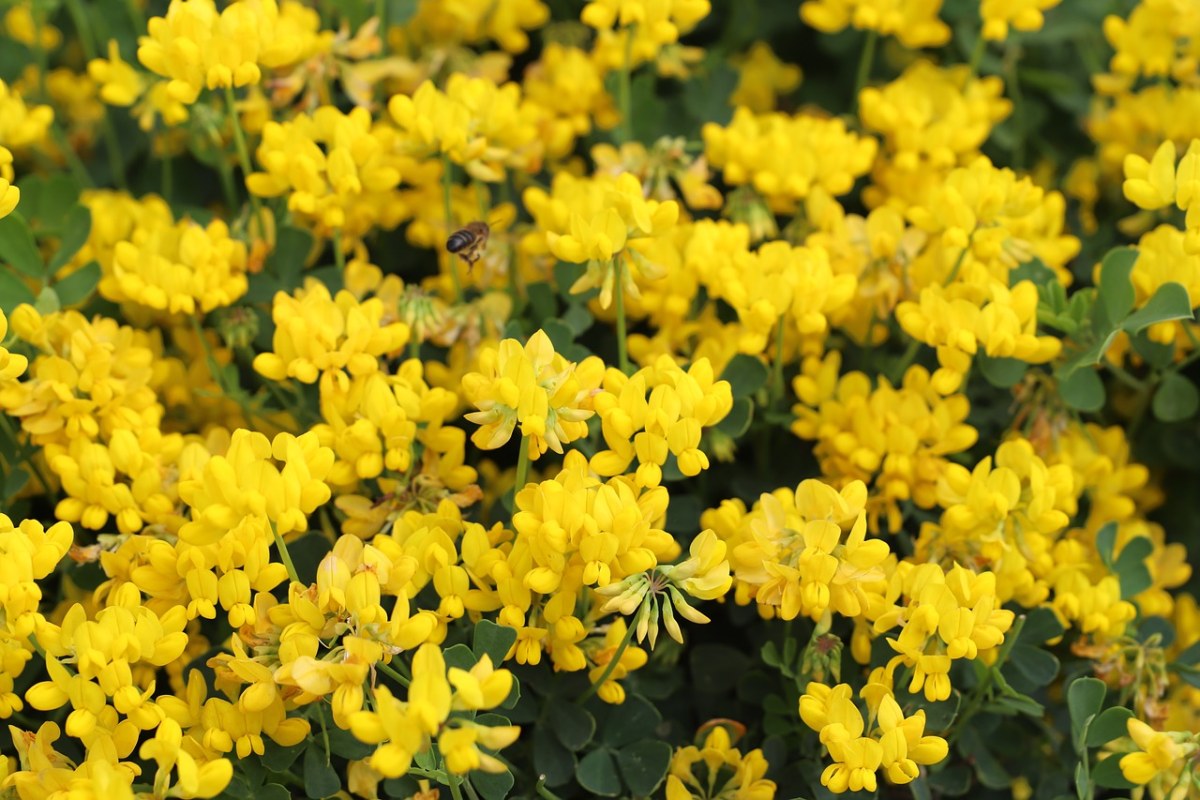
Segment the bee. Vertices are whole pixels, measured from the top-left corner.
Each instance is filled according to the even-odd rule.
[[[451,234],[446,243],[446,249],[451,253],[455,253],[471,267],[480,258],[489,238],[490,228],[488,224],[482,221],[473,221]]]

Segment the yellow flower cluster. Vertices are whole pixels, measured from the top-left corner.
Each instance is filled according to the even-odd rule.
[[[171,98],[186,105],[194,104],[204,89],[223,89],[259,84],[263,68],[280,68],[309,57],[315,43],[312,39],[297,35],[303,27],[296,19],[311,20],[314,15],[304,14],[300,3],[284,1],[284,12],[274,0],[234,3],[219,11],[212,0],[182,0],[170,4],[166,16],[148,20],[148,34],[139,42],[138,59],[146,68],[168,80],[167,91]]]
[[[480,372],[467,373],[462,380],[464,396],[480,410],[467,414],[467,419],[481,426],[471,437],[476,446],[485,450],[496,449],[508,441],[519,423],[525,454],[532,459],[539,458],[549,449],[562,454],[563,446],[587,434],[586,420],[593,415],[591,395],[599,383],[603,368],[601,360],[593,357],[575,366],[555,352],[548,335],[538,330],[523,347],[516,339],[504,339],[497,348],[486,348],[479,356]]]
[[[854,702],[851,687],[845,683],[832,687],[816,682],[807,685],[807,692],[800,700],[800,714],[805,724],[818,733],[834,761],[826,767],[820,782],[834,792],[878,790],[877,774],[881,769],[891,783],[901,785],[912,782],[920,773],[920,766],[940,763],[948,753],[948,743],[939,736],[925,735],[925,714],[922,709],[906,717],[893,696],[880,683],[869,684],[862,693],[870,711],[866,719]]]
[[[21,57],[0,88],[0,717],[13,721],[0,761],[0,796],[36,800],[298,795],[497,796],[505,792],[664,796],[671,800],[746,800],[913,785],[1010,759],[979,731],[1036,731],[1036,759],[1095,738],[1047,731],[1077,710],[1070,679],[1089,670],[1116,692],[1091,729],[1110,733],[1080,794],[1123,776],[1154,800],[1173,800],[1197,778],[1196,607],[1176,485],[1194,417],[1200,283],[1200,12],[1181,0],[1140,0],[1095,26],[1114,51],[1090,98],[1020,57],[1051,46],[1081,12],[1060,0],[800,0],[786,15],[861,51],[857,75],[803,72],[777,13],[709,21],[710,0],[453,0],[340,4],[294,0],[174,0],[114,22],[91,4],[20,1],[5,7],[0,44]],[[757,718],[709,720],[687,744],[677,718],[652,723],[647,699],[699,694],[706,679]],[[682,623],[726,625],[760,657],[728,677],[716,642],[688,642]],[[1078,112],[1085,128],[1060,151],[1039,122],[1048,101]],[[1132,244],[1128,286],[1107,284],[1117,270],[1097,250],[1119,235]],[[1029,651],[1073,654],[1071,668],[1034,682]]]
[[[607,449],[597,453],[590,459],[590,466],[599,475],[607,477],[625,474],[636,458],[637,463],[636,478],[640,486],[652,488],[662,481],[662,468],[670,455],[675,456],[680,473],[691,478],[709,467],[709,458],[700,448],[703,429],[717,425],[728,415],[733,403],[729,382],[716,380],[708,359],[699,359],[686,372],[664,355],[651,367],[646,367],[629,376],[611,367],[605,372],[603,389],[594,397],[593,402]]]
[[[791,430],[799,437],[817,441],[815,449],[824,476],[839,486],[852,481],[868,482],[874,489],[868,503],[872,528],[877,530],[883,517],[890,532],[902,528],[902,504],[909,500],[920,509],[935,506],[937,481],[951,463],[948,458],[969,449],[979,437],[975,429],[966,422],[970,408],[966,397],[957,394],[945,397],[935,389],[927,370],[918,365],[908,368],[901,385],[895,388],[883,377],[876,388],[862,371],[840,374],[841,355],[833,351],[823,359],[807,358],[793,384],[799,403],[792,409],[797,416]]]
[[[403,208],[395,191],[402,176],[403,162],[396,152],[397,131],[375,122],[367,111],[360,107],[347,114],[331,106],[323,106],[308,114],[300,114],[282,123],[268,121],[262,129],[262,140],[256,154],[263,171],[247,175],[246,186],[254,195],[265,198],[286,197],[288,209],[322,235],[344,234],[352,242],[376,227],[392,229],[402,220]]]
[[[794,209],[797,202],[819,187],[836,196],[849,193],[855,180],[869,171],[877,151],[877,140],[850,132],[842,120],[825,118],[803,113],[792,116],[780,113],[756,114],[740,106],[727,127],[708,123],[702,129],[706,156],[713,166],[722,169],[726,182],[734,186],[748,185],[764,196],[776,212],[786,213]]]

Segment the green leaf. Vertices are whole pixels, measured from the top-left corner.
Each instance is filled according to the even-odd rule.
[[[716,426],[716,430],[734,439],[740,438],[749,428],[753,419],[754,405],[748,397],[739,397],[734,400],[729,414]]]
[[[269,741],[265,743],[265,748],[262,760],[264,765],[273,772],[282,772],[289,769],[299,756],[304,752],[312,740],[307,740],[291,747],[283,747]]]
[[[561,319],[573,332],[577,338],[591,328],[595,321],[594,317],[591,313],[584,305],[577,303],[571,303],[562,314]]]
[[[602,738],[604,743],[614,748],[618,748],[643,738],[657,727],[662,718],[656,707],[640,696],[633,695],[627,697],[625,702],[612,708],[604,727]]]
[[[557,306],[557,301],[553,287],[548,283],[544,282],[530,283],[526,288],[529,304],[531,321],[536,325],[542,325],[549,320],[554,320],[558,319]]]
[[[617,754],[617,762],[624,781],[632,794],[648,796],[654,792],[665,778],[672,756],[672,748],[667,742],[646,739],[622,748]]]
[[[1114,789],[1133,789],[1135,785],[1125,779],[1119,767],[1120,755],[1114,754],[1096,763],[1092,769],[1092,778],[1099,787]]]
[[[327,723],[330,749],[333,754],[349,759],[362,759],[369,755],[375,750],[374,746],[361,742],[349,731],[340,729],[335,725]],[[315,733],[320,727],[320,717],[313,724],[314,735],[324,735]],[[326,720],[330,719],[326,715]]]
[[[1106,686],[1102,681],[1089,677],[1080,677],[1070,683],[1067,695],[1072,737],[1076,749],[1078,751],[1087,722],[1101,710],[1106,693]]]
[[[22,175],[20,181],[20,210],[27,218],[35,221],[39,228],[57,230],[62,225],[65,215],[79,202],[80,190],[78,185],[72,177],[64,174],[59,174],[48,177]]]
[[[1065,632],[1065,628],[1051,609],[1044,607],[1040,607],[1027,612],[1025,622],[1018,641],[1035,645],[1042,645],[1061,636]]]
[[[976,363],[979,367],[980,371],[988,382],[998,388],[1010,388],[1018,383],[1024,376],[1029,366],[1026,362],[1013,358],[992,358],[981,352],[976,357]]]
[[[47,286],[43,286],[36,298],[34,304],[34,308],[43,316],[57,312],[62,309],[62,303],[57,292],[53,287]]]
[[[1015,287],[1024,280],[1030,280],[1041,289],[1043,287],[1058,284],[1057,275],[1040,258],[1036,257],[1022,264],[1009,272],[1009,287]]]
[[[1045,714],[1045,707],[1027,695],[1018,693],[1010,695],[1002,695],[998,697],[985,707],[988,711],[1006,716],[1014,716],[1021,715],[1039,718]]]
[[[689,662],[695,692],[710,694],[719,694],[733,691],[752,664],[751,658],[739,649],[728,645],[711,643],[701,643],[690,649]],[[772,641],[765,644],[774,646]]]
[[[12,271],[0,265],[0,310],[9,316],[15,308],[22,303],[32,305],[35,301],[35,297],[22,280]]]
[[[1164,422],[1178,422],[1192,417],[1200,406],[1200,393],[1191,381],[1177,372],[1168,371],[1164,375],[1153,397],[1152,408],[1155,417]]]
[[[929,784],[924,773],[922,773],[908,785],[914,800],[932,800],[932,796]]]
[[[560,786],[569,782],[575,773],[576,767],[576,758],[555,736],[548,728],[537,726],[533,732],[533,764],[536,771],[546,777],[546,785],[552,787]]]
[[[596,729],[596,719],[585,709],[571,702],[549,702],[546,707],[547,719],[550,728],[563,746],[572,751],[577,752],[581,750],[591,741]]]
[[[1114,564],[1114,553],[1117,531],[1117,526],[1115,522],[1108,522],[1099,529],[1096,536],[1096,547],[1103,564],[1111,570]]]
[[[1128,599],[1135,596],[1151,586],[1153,582],[1145,560],[1153,552],[1153,543],[1146,537],[1139,536],[1131,539],[1122,549],[1114,565],[1113,569],[1120,581],[1122,599]]]
[[[81,205],[75,205],[68,213],[64,222],[58,250],[52,256],[47,266],[47,275],[52,276],[75,256],[87,241],[92,225],[91,213],[87,208]]]
[[[291,800],[292,794],[285,786],[275,783],[269,783],[256,790],[255,795],[262,800]]]
[[[470,773],[470,783],[485,800],[504,800],[509,794],[515,783],[513,774],[507,770],[499,773],[491,773],[480,771],[474,771]]]
[[[0,493],[0,498],[6,499],[14,497],[28,482],[31,476],[27,471],[18,467],[12,468],[4,478],[3,485],[3,489]]]
[[[267,260],[265,272],[278,278],[279,283],[290,288],[298,284],[300,276],[313,249],[313,235],[306,230],[288,225],[279,229],[274,249]]]
[[[1171,282],[1161,285],[1144,306],[1133,313],[1122,324],[1122,328],[1129,333],[1134,334],[1153,324],[1166,321],[1193,318],[1192,305],[1185,287],[1178,283]]]
[[[723,371],[720,378],[729,382],[731,386],[732,393],[735,398],[747,397],[754,394],[765,385],[768,377],[768,368],[759,357],[743,354],[738,354],[732,358]]]
[[[1133,349],[1151,366],[1161,370],[1173,363],[1175,354],[1175,344],[1162,344],[1153,340],[1148,336],[1146,330],[1130,336]]]
[[[310,747],[305,754],[303,768],[303,776],[305,792],[310,800],[329,797],[340,791],[342,787],[341,780],[337,772],[327,761],[326,755],[320,747]]]
[[[396,26],[404,24],[415,15],[419,4],[419,0],[387,0],[387,22],[389,26]]]
[[[614,797],[620,794],[621,788],[621,783],[617,776],[617,767],[610,751],[604,747],[591,752],[580,761],[576,769],[576,778],[582,788],[595,795],[610,797]]]
[[[1011,787],[1012,779],[1003,766],[988,749],[982,733],[976,725],[964,728],[958,743],[959,750],[972,763],[981,784],[988,788],[1008,791]]]
[[[101,269],[98,263],[93,260],[55,283],[53,287],[57,294],[61,305],[65,307],[78,305],[86,301],[96,289],[101,276]]]
[[[1058,386],[1060,395],[1063,401],[1070,407],[1083,412],[1095,412],[1100,410],[1104,405],[1106,397],[1105,388],[1097,371],[1090,368],[1079,368],[1067,373],[1065,377],[1060,377]]]
[[[1127,722],[1133,715],[1129,709],[1124,707],[1115,707],[1106,709],[1093,719],[1087,728],[1086,745],[1091,748],[1099,747],[1116,739],[1127,735]]]
[[[504,660],[517,637],[517,633],[515,629],[497,624],[489,620],[483,619],[474,625],[472,648],[476,656],[481,657],[485,654],[489,656],[494,667],[498,667]]]
[[[549,319],[541,324],[541,330],[547,335],[557,352],[563,353],[571,348],[575,339],[575,333],[570,327],[560,320],[556,319]]]
[[[1028,645],[1018,644],[1012,650],[1008,663],[1020,674],[1034,685],[1040,687],[1049,685],[1057,676],[1059,669],[1059,661],[1054,655],[1045,650]]]
[[[1106,328],[1117,325],[1127,317],[1134,304],[1135,294],[1130,274],[1138,257],[1138,251],[1128,247],[1121,247],[1108,251],[1101,264],[1098,290],[1099,300],[1097,307],[1103,309],[1108,324]]]
[[[942,795],[952,797],[958,797],[966,794],[971,785],[971,770],[964,764],[954,764],[939,771],[929,773],[929,782],[932,788],[937,790]]]
[[[464,644],[457,644],[444,650],[443,655],[447,668],[456,668],[468,670],[475,665],[478,659],[471,649]]]
[[[6,262],[18,271],[30,277],[42,279],[44,270],[43,263],[31,230],[24,218],[19,212],[14,212],[0,220],[0,262]]]

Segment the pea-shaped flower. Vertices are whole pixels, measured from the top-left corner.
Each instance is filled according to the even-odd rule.
[[[603,378],[604,364],[598,357],[590,357],[576,365],[556,353],[548,336],[539,329],[523,347],[516,339],[504,339],[498,347],[485,349],[480,356],[480,371],[464,375],[462,385],[465,395],[479,410],[466,415],[467,419],[482,426],[472,435],[472,441],[483,450],[496,449],[507,443],[518,424],[527,442],[529,457],[536,459],[549,449],[562,454],[563,445],[587,435],[586,420],[593,416],[592,397]]]

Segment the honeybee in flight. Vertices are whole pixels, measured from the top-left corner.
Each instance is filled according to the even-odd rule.
[[[451,234],[446,243],[446,249],[451,253],[457,254],[461,258],[471,267],[480,258],[489,238],[490,228],[486,222],[480,221],[473,221]]]

